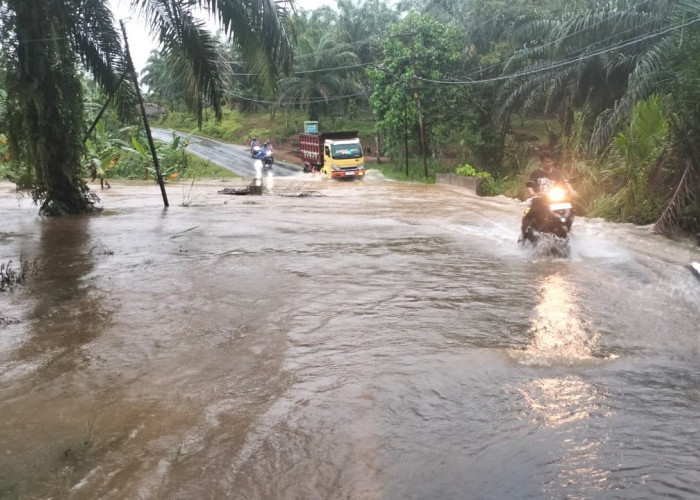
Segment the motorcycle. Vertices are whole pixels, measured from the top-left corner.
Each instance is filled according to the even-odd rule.
[[[527,200],[522,221],[519,243],[523,244],[527,241],[537,243],[541,236],[545,234],[558,238],[564,242],[568,242],[569,233],[574,219],[574,211],[571,203],[568,198],[567,190],[560,186],[556,185],[544,193],[539,193]],[[528,180],[527,187],[534,187],[534,183]]]
[[[271,169],[274,162],[274,157],[273,153],[270,149],[266,148],[262,148],[254,157],[254,158],[262,160],[263,164],[263,168]]]
[[[252,159],[253,157],[254,159],[259,152],[260,152],[261,148],[261,146],[259,145],[252,145],[250,149]]]

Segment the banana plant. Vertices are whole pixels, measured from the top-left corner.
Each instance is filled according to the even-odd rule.
[[[166,179],[173,179],[179,176],[180,173],[185,171],[187,167],[187,158],[184,151],[189,143],[189,137],[183,137],[173,132],[173,139],[168,143],[156,141],[156,155],[160,165],[161,175]],[[155,178],[157,174],[153,165],[150,151],[144,133],[131,137],[131,147],[123,145],[122,149],[136,155],[142,163],[144,170],[144,179]]]

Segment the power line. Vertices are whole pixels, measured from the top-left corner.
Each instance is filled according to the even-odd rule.
[[[282,99],[276,101],[272,101],[250,98],[239,94],[231,93],[227,94],[238,99],[259,104],[282,104],[295,105],[312,104],[325,103],[329,101],[334,101],[363,96],[367,96],[367,92],[361,92],[353,94],[324,98],[318,98],[300,101],[290,101]]]

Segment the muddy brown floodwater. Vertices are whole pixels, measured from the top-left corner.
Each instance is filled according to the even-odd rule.
[[[311,499],[700,498],[700,282],[683,265],[700,258],[697,247],[655,236],[648,229],[576,219],[569,258],[555,258],[519,248],[516,242],[521,207],[515,200],[479,198],[456,187],[387,182],[372,171],[364,183],[324,182],[301,176],[274,180],[262,197],[216,194],[234,181],[167,185],[171,207],[164,211],[158,186],[117,183],[101,193],[105,212],[90,217],[41,218],[29,199],[17,196],[9,184],[0,184],[0,262],[25,262],[26,280],[0,293],[0,498]]]

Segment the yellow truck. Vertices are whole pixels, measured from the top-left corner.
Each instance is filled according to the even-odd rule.
[[[363,179],[365,175],[364,157],[357,131],[345,131],[318,133],[318,122],[305,122],[305,133],[300,134],[300,156],[303,162],[304,172],[318,172],[326,174],[330,178],[353,179]]]

